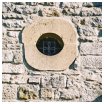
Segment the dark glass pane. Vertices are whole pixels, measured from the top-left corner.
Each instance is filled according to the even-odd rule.
[[[57,34],[50,33],[50,35],[48,32],[48,36],[46,33],[45,35],[47,36],[43,36],[43,38],[40,38],[37,43],[36,45],[39,51],[44,54],[47,55],[51,56],[56,54],[60,52],[62,50],[63,46],[62,44],[63,44],[63,42],[59,36],[58,37],[59,38],[55,38],[58,36],[53,36]],[[61,45],[59,42],[59,41],[62,42],[62,43]],[[61,40],[62,41],[60,41],[60,40]]]

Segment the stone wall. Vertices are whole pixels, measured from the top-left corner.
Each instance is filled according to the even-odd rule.
[[[100,2],[64,2],[3,2],[2,5],[2,82],[3,86],[2,93],[2,100],[5,101],[69,101],[71,102],[76,101],[80,102],[87,101],[101,101],[102,89],[102,3]],[[77,40],[78,40],[78,47],[79,53],[78,58],[77,56],[75,60],[66,70],[62,71],[44,71],[32,70],[32,68],[27,65],[24,59],[24,54],[22,48],[21,40],[20,35],[23,29],[27,24],[32,23],[32,21],[37,17],[64,17],[71,20],[75,26],[77,30],[79,36]],[[99,97],[101,99],[95,99]]]

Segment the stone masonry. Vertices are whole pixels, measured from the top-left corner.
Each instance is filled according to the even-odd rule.
[[[24,101],[55,101],[84,102],[93,102],[98,101],[96,102],[102,101],[102,3],[100,2],[3,2],[2,5],[2,88],[2,100],[5,101],[13,101],[17,102]],[[78,44],[78,48],[79,54],[74,61],[68,68],[63,71],[45,71],[33,70],[33,68],[28,66],[25,60],[21,35],[22,31],[26,25],[31,24],[35,17],[62,17],[71,20],[75,26],[78,34],[78,38],[77,40]]]

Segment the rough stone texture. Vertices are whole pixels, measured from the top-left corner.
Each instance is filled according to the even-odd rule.
[[[2,97],[4,99],[9,100],[13,101],[11,100],[17,99],[17,86],[13,84],[3,84]]]
[[[50,88],[41,88],[41,98],[47,100],[52,100],[54,97],[54,93],[52,88],[48,89]]]
[[[41,82],[41,86],[44,87],[48,88],[46,87],[51,88],[52,88],[51,79],[52,78],[48,75],[46,76],[42,76]]]
[[[3,53],[2,56],[2,62],[13,62],[13,52],[10,50],[11,51],[7,50],[3,50],[2,53]]]
[[[2,65],[3,71],[2,69],[2,73],[17,73],[17,74],[21,73],[25,73],[26,71],[26,70],[23,64],[16,65],[11,63],[3,63]]]
[[[34,84],[32,83],[36,84],[40,84],[40,78],[42,77],[38,76],[33,76],[29,77],[28,81],[31,85],[31,83]]]
[[[30,101],[58,101],[81,102],[101,102],[102,100],[102,43],[102,2],[2,2],[2,101],[9,101],[9,102],[13,101],[18,102],[23,101],[21,102]],[[29,66],[26,62],[26,57],[24,53],[25,51],[22,42],[23,42],[22,35],[25,26],[28,26],[33,23],[37,23],[39,22],[35,19],[39,19],[39,17],[44,18],[48,17],[49,18],[63,18],[67,20],[72,22],[78,34],[78,38],[75,38],[78,45],[78,55],[73,61],[65,70],[61,71],[40,71],[33,68]],[[58,27],[56,23],[54,26],[57,32],[60,31],[60,36],[62,34],[63,30],[66,31],[65,25],[61,24],[62,28],[61,30]],[[64,62],[69,59],[65,59],[60,56],[60,60],[64,59]],[[70,37],[64,41],[69,42]],[[35,61],[37,65],[37,60],[32,60],[31,58],[31,62]],[[48,66],[48,62],[43,65]],[[67,53],[69,56],[70,48]],[[67,34],[70,35],[70,31],[68,31]],[[42,59],[38,59],[43,63]],[[32,36],[30,33],[28,36]],[[61,63],[57,64],[61,66]],[[51,27],[49,25],[47,28]],[[30,42],[28,40],[27,44]],[[51,60],[51,65],[53,62]],[[40,30],[40,28],[36,30]],[[31,43],[31,38],[30,41]]]
[[[102,43],[90,43],[86,42],[88,43],[81,43],[80,50],[80,54],[83,55],[101,55],[102,53]]]
[[[25,83],[27,83],[28,76],[26,74],[24,75],[20,74],[22,75],[14,75],[6,74],[8,75],[4,74],[2,76],[2,82],[5,83],[16,83],[14,84],[22,83],[20,84]]]
[[[81,67],[86,68],[93,68],[97,69],[98,68],[102,68],[102,61],[101,56],[81,56]]]
[[[70,89],[64,89],[61,91],[61,95],[60,98],[63,99],[68,100],[72,100],[76,98],[80,98],[81,96],[78,90],[75,90],[78,88],[72,87],[68,88]]]
[[[62,75],[55,75],[53,76],[52,77],[52,87],[55,88],[53,87],[57,88],[66,87],[66,76]]]
[[[37,96],[35,92],[25,88],[26,87],[19,87],[18,90],[18,99],[23,100],[36,99],[37,99]]]
[[[83,7],[81,11],[81,15],[84,16],[101,16],[102,15],[101,12],[101,8],[97,8],[95,7],[89,8]]]
[[[22,51],[15,51],[13,52],[14,58],[13,56],[13,61],[15,64],[19,64],[23,63],[23,56]]]

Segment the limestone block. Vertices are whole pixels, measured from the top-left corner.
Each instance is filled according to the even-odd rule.
[[[9,74],[2,74],[2,82],[5,83],[11,83],[10,79],[11,75]]]
[[[7,63],[3,63],[2,66],[2,70],[3,68],[2,73],[25,73],[26,71],[26,70],[23,64],[15,64]]]
[[[92,56],[88,55],[90,56],[81,56],[80,60],[81,58],[81,67],[86,68],[93,68],[97,69],[98,68],[102,68],[102,57],[100,56]]]
[[[20,44],[2,44],[5,45],[2,49],[5,50],[21,50],[22,45]]]
[[[30,78],[29,76],[28,83],[33,84],[33,83],[36,84],[40,84],[40,78],[42,77],[38,76],[31,76]]]
[[[52,87],[58,88],[61,87],[59,88],[63,87],[66,87],[66,76],[62,75],[53,75],[52,78]]]
[[[19,42],[18,38],[16,37],[17,38],[9,37],[7,35],[6,40],[7,38],[7,44],[18,44]]]
[[[83,7],[81,11],[81,15],[84,16],[101,16],[102,15],[102,11],[101,8],[92,7],[92,8]]]
[[[26,2],[26,5],[35,6],[37,6],[39,2]]]
[[[77,34],[75,29],[73,25],[70,21],[71,20],[66,20],[62,18],[50,18],[46,17],[48,18],[38,18],[32,23],[34,24],[29,25],[23,30],[22,37],[24,45],[25,51],[25,57],[28,64],[34,68],[40,70],[65,70],[74,60],[77,55],[77,43],[76,38],[77,40]],[[39,52],[36,46],[36,43],[41,35],[45,33],[51,33],[49,32],[58,34],[61,38],[62,38],[64,43],[64,47],[60,53],[51,57],[49,56],[47,56]],[[32,34],[33,35],[28,35],[28,34]],[[64,29],[63,31],[63,27],[65,27]],[[68,34],[69,32],[70,30],[70,34]],[[41,27],[41,31],[40,29]]]
[[[79,90],[74,87],[72,87],[68,89],[64,89],[59,93],[61,93],[60,97],[61,99],[70,100],[76,99],[81,97]]]
[[[3,19],[23,19],[25,17],[21,14],[17,14],[12,12],[10,13],[3,13],[2,16]]]
[[[52,88],[51,79],[52,78],[48,75],[46,76],[42,76],[41,81],[41,86],[43,87],[47,87],[45,88],[49,87],[47,88]]]
[[[102,17],[100,16],[93,16],[95,17],[90,17],[88,23],[90,26],[95,27],[101,28],[102,26]]]
[[[59,8],[53,7],[44,7],[46,8],[39,9],[38,14],[39,16],[50,17],[60,17],[61,16],[61,12]]]
[[[18,20],[18,21],[15,19],[11,20],[13,19],[8,19],[10,20],[4,20],[2,21],[3,25],[4,26],[8,28],[24,28],[22,27],[26,25],[25,24],[23,20]]]
[[[90,43],[86,42],[88,43],[81,43],[80,48],[80,54],[83,55],[102,55],[102,43],[98,42],[100,43]]]
[[[27,83],[28,76],[26,75],[21,75],[23,74],[19,75],[13,75],[7,74],[3,74],[2,78],[2,82],[4,83],[8,83],[17,84],[17,83],[20,84],[23,83],[21,84],[26,83]]]
[[[82,25],[82,21],[80,21],[81,25],[78,29],[78,32],[80,36],[89,36],[87,37],[91,36],[89,37],[94,36],[98,36],[98,29],[90,26],[86,26],[85,24],[87,23],[83,23]],[[85,20],[85,22],[86,22],[86,21]],[[84,24],[84,25],[83,26],[83,24]]]
[[[7,36],[12,37],[17,39],[19,35],[20,31],[8,31],[7,34]]]
[[[31,7],[28,5],[25,6],[21,5],[16,5],[14,11],[16,13],[26,15],[26,14],[30,14],[34,13],[34,11],[33,7]]]
[[[41,88],[41,98],[45,100],[52,100],[54,97],[54,93],[52,88]]]
[[[3,50],[2,53],[2,62],[13,62],[13,59],[14,55],[13,57],[13,52],[9,50]]]
[[[2,95],[2,99],[6,99],[7,101],[7,99],[12,101],[13,99],[17,99],[17,85],[13,84],[3,84]]]
[[[72,9],[77,8],[78,8],[82,7],[82,3],[80,2],[60,2],[60,7],[65,8],[65,7],[70,8],[74,8]]]
[[[14,3],[8,2],[3,2],[2,5],[3,9],[2,10],[3,13],[8,13],[13,12],[13,11],[15,7],[16,6],[12,4]]]
[[[60,95],[60,93],[58,89],[57,88],[54,92],[54,99],[57,101],[59,101]]]
[[[85,7],[93,7],[93,3],[91,2],[83,2],[82,6]]]
[[[18,89],[18,99],[21,100],[31,100],[29,99],[34,100],[32,99],[37,100],[38,98],[38,92],[30,88],[22,86],[19,86]]]
[[[81,11],[81,8],[73,8],[75,9],[71,8],[64,8],[62,11],[63,15],[68,15],[66,16],[73,15],[71,16],[75,15],[73,16],[79,16]]]
[[[85,80],[88,81],[93,81],[91,82],[95,81],[94,82],[102,83],[102,74],[99,72],[95,72],[90,70],[84,69],[82,71],[82,75]],[[95,68],[95,70],[96,70],[96,69]]]
[[[13,51],[14,59],[13,57],[13,62],[19,64],[23,63],[23,56],[22,51]]]

